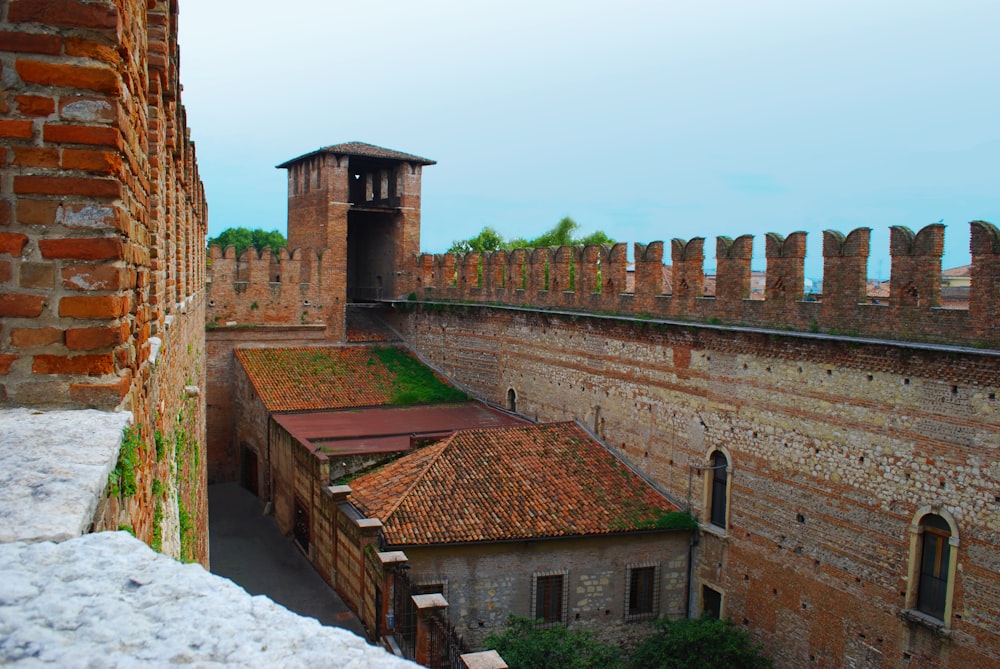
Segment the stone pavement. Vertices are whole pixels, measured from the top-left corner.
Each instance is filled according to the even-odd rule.
[[[255,496],[235,483],[209,485],[209,520],[211,572],[230,579],[252,594],[263,594],[298,614],[315,618],[324,625],[340,627],[364,636],[364,628],[332,588],[326,584],[290,539],[280,533],[272,517],[262,514]]]

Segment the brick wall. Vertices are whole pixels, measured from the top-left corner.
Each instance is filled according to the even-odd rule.
[[[862,343],[841,338],[745,331],[500,309],[439,306],[396,314],[394,322],[411,347],[446,374],[491,401],[505,405],[508,391],[515,390],[518,411],[541,420],[579,419],[704,519],[706,515],[705,475],[691,466],[706,466],[714,448],[728,452],[731,466],[730,522],[724,537],[705,531],[698,551],[692,602],[697,610],[703,584],[723,593],[723,613],[751,630],[781,667],[822,666],[942,667],[987,666],[1000,662],[1000,566],[995,559],[1000,529],[996,492],[1000,487],[1000,404],[1000,358],[994,351],[900,344]],[[899,617],[906,604],[910,526],[916,512],[924,506],[941,507],[956,519],[960,536],[952,628],[948,638]]]
[[[207,285],[207,323],[210,328],[232,325],[299,325],[322,324],[326,326],[326,336],[330,341],[341,342],[345,341],[345,261],[334,249],[326,249],[318,255],[311,249],[294,249],[291,254],[284,249],[275,257],[268,248],[260,255],[252,248],[247,250],[237,259],[233,246],[223,250],[214,245],[210,250],[211,273]]]
[[[1000,346],[1000,308],[996,291],[1000,265],[1000,232],[988,222],[971,222],[972,278],[969,309],[940,309],[944,225],[933,224],[916,233],[901,227],[891,228],[891,297],[873,301],[865,295],[870,229],[861,227],[845,237],[836,231],[824,231],[824,281],[822,295],[804,295],[805,232],[796,232],[785,238],[772,232],[764,237],[767,265],[764,300],[750,300],[751,235],[734,240],[718,237],[716,248],[717,273],[715,295],[705,295],[703,238],[671,241],[671,294],[664,294],[663,275],[664,243],[635,244],[634,291],[625,293],[627,266],[626,246],[523,249],[506,252],[414,256],[407,261],[398,293],[410,293],[418,300],[476,302],[618,314],[716,324],[730,324],[809,332],[982,346]]]
[[[129,525],[147,542],[154,542],[154,525],[165,531],[167,550],[189,549],[187,557],[207,561],[207,513],[204,489],[204,409],[200,393],[184,387],[204,388],[203,353],[205,200],[180,98],[175,2],[10,0],[0,5],[0,163],[0,403],[7,406],[120,408],[133,411],[144,446],[136,496],[106,502],[96,524]],[[162,445],[181,443],[178,477],[171,476]],[[179,539],[181,520],[185,514],[196,519],[186,538]]]
[[[209,482],[215,483],[240,480],[240,452],[237,422],[246,420],[246,414],[253,406],[243,403],[242,397],[250,397],[252,390],[245,375],[238,376],[238,365],[232,352],[236,348],[322,345],[326,343],[326,327],[314,325],[310,326],[276,326],[245,328],[237,327],[210,328],[206,333],[205,364],[208,372],[206,391],[207,413],[207,431],[206,440],[208,455],[207,476]],[[261,431],[253,437],[263,441],[267,432]]]

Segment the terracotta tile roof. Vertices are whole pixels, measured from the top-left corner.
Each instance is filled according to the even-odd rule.
[[[235,354],[268,411],[298,411],[380,406],[392,404],[399,391],[398,375],[384,364],[376,349],[371,347],[295,347],[283,348],[236,349]],[[439,379],[442,386],[448,385]]]
[[[646,528],[663,513],[678,509],[577,425],[569,422],[461,432],[406,456],[351,482],[351,501],[369,517],[380,518],[389,545],[422,545],[605,534]]]
[[[305,158],[324,153],[395,161],[413,163],[421,165],[435,165],[436,161],[418,156],[397,151],[359,141],[353,141],[320,148],[284,162],[275,167],[280,168],[285,168]]]

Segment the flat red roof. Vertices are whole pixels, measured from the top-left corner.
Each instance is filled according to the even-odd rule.
[[[458,404],[389,407],[304,413],[272,414],[272,418],[294,438],[314,450],[333,455],[346,455],[375,452],[409,451],[412,438],[445,437],[458,430],[508,427],[527,424],[528,421],[477,402]]]

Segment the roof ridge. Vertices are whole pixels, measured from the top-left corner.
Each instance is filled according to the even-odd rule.
[[[455,432],[434,446],[427,447],[432,449],[436,446],[440,446],[439,452],[427,462],[422,471],[415,477],[413,481],[398,497],[394,503],[385,513],[385,517],[380,519],[383,523],[387,523],[389,519],[395,512],[410,493],[416,486],[427,474],[433,466],[441,457],[451,444],[455,436],[459,432]]]

